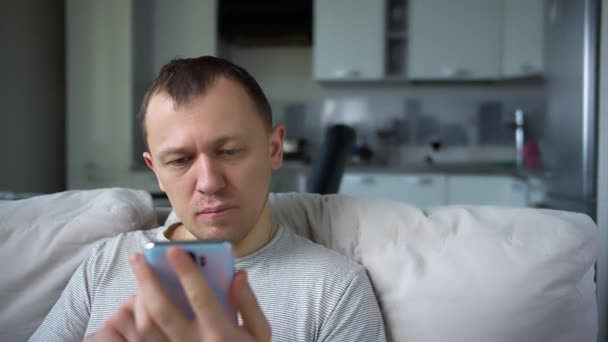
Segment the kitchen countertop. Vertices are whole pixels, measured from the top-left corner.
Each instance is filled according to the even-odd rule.
[[[464,162],[460,163],[444,163],[435,165],[422,163],[416,164],[395,165],[377,164],[348,163],[344,172],[365,173],[400,174],[418,174],[422,173],[429,174],[478,175],[508,175],[524,179],[535,178],[545,178],[548,176],[541,171],[518,170],[512,165],[505,163],[475,162]],[[310,167],[310,164],[292,161],[288,161],[283,164],[282,170],[287,172],[306,173]]]

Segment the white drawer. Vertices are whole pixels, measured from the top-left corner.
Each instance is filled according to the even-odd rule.
[[[445,176],[432,174],[410,174],[404,175],[388,174],[366,173],[347,173],[343,176],[340,188],[339,193],[357,197],[381,199],[393,200],[407,203],[421,207],[426,207],[438,205],[444,205],[446,202],[446,183]]]

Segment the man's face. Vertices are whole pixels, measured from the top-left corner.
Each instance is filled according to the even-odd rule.
[[[151,98],[146,116],[147,139],[150,151],[143,154],[149,167],[155,172],[160,187],[167,195],[176,213],[190,233],[199,239],[221,239],[236,242],[241,241],[257,223],[266,203],[269,188],[271,171],[279,168],[282,163],[282,145],[285,133],[283,126],[277,126],[270,133],[264,125],[252,100],[238,83],[220,78],[203,94],[176,109],[173,100],[165,93],[156,94]]]

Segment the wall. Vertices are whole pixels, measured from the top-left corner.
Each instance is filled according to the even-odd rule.
[[[598,188],[597,221],[600,233],[600,259],[597,265],[598,303],[599,309],[600,328],[598,341],[603,342],[608,341],[608,231],[608,95],[608,53],[608,1],[604,0],[602,4],[600,43],[601,47],[600,56],[600,88],[598,92],[599,97],[598,150]]]
[[[308,47],[249,47],[227,46],[222,50],[222,56],[241,66],[251,73],[256,79],[271,102],[303,102],[316,100],[322,96],[324,91],[323,87],[312,79],[312,49]]]
[[[4,42],[0,57],[0,97],[1,101],[0,128],[0,154],[2,158],[0,170],[0,191],[37,192],[50,192],[63,190],[65,186],[65,129],[64,98],[65,94],[64,65],[64,2],[60,0],[39,1],[32,0],[0,2],[0,41]]]

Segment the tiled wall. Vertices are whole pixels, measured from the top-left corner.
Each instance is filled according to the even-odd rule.
[[[454,159],[492,159],[492,155],[483,157],[479,154],[490,149],[495,155],[495,160],[503,160],[512,157],[511,149],[514,143],[514,133],[509,123],[516,108],[523,108],[527,115],[529,125],[528,132],[531,136],[539,135],[542,130],[537,126],[542,117],[544,105],[542,83],[528,81],[509,85],[491,84],[487,85],[455,84],[416,85],[404,84],[383,85],[370,83],[366,84],[334,84],[325,86],[325,93],[319,100],[301,101],[273,101],[274,119],[286,125],[288,138],[306,138],[312,145],[312,154],[322,141],[324,131],[330,124],[341,123],[353,126],[357,132],[359,144],[365,143],[373,149],[379,161],[408,162],[407,156],[418,156],[417,149],[425,153],[430,150],[430,142],[440,141],[442,154],[451,153]]]
[[[480,159],[494,159],[498,160],[512,158],[513,134],[507,124],[515,108],[524,108],[528,119],[528,133],[532,136],[540,136],[542,132],[542,115],[544,111],[544,88],[541,80],[526,80],[490,83],[439,83],[413,84],[405,82],[318,82],[312,78],[313,70],[312,47],[243,47],[227,46],[224,50],[224,55],[245,68],[257,79],[269,98],[273,107],[275,122],[283,122],[287,127],[288,137],[303,137],[309,141],[313,153],[322,140],[323,130],[330,124],[339,122],[353,125],[357,129],[360,144],[364,140],[375,150],[408,163],[408,157],[428,154],[428,142],[432,139],[439,138],[445,147],[441,153],[455,160]],[[388,132],[389,139],[378,139],[378,130]]]

